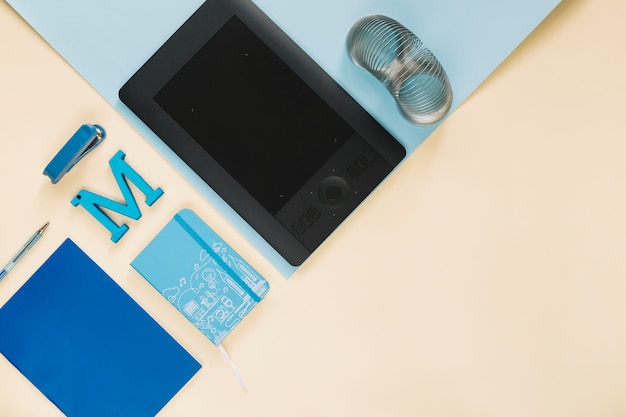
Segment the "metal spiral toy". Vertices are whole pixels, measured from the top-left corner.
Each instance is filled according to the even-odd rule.
[[[373,15],[362,18],[353,25],[347,37],[347,48],[352,61],[358,66],[368,71],[383,83],[394,98],[403,116],[409,121],[417,125],[432,125],[443,119],[450,109],[452,102],[452,90],[448,77],[441,64],[430,50],[425,47],[420,39],[403,25],[391,18],[380,15]]]

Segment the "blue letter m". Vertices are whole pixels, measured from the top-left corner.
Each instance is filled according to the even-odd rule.
[[[118,186],[122,193],[124,200],[124,204],[93,193],[86,190],[81,190],[71,202],[73,206],[81,205],[112,233],[111,240],[116,243],[127,232],[129,228],[126,224],[118,225],[109,218],[101,209],[105,208],[137,221],[141,216],[140,210],[131,191],[127,181],[132,181],[146,197],[145,203],[150,206],[163,195],[163,190],[159,188],[154,189],[129,165],[124,161],[125,153],[120,150],[108,161]]]

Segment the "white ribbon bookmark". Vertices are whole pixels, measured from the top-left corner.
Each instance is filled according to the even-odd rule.
[[[247,391],[247,386],[240,373],[235,365],[233,361],[222,345],[221,343],[218,347],[218,348],[229,365],[234,373],[240,385],[244,391]]]

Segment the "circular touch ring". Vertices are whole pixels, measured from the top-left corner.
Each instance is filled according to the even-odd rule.
[[[409,121],[417,125],[432,125],[443,119],[450,109],[452,102],[452,89],[448,78],[441,64],[430,50],[425,47],[420,39],[403,25],[391,18],[380,15],[373,15],[362,18],[353,25],[347,37],[347,48],[352,61],[358,66],[370,72],[384,85],[394,98],[402,115]]]

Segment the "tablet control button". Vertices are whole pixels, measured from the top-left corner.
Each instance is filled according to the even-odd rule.
[[[313,221],[307,214],[303,215],[299,218],[299,222],[307,228],[311,227],[313,225]]]
[[[354,161],[354,165],[361,171],[366,171],[369,166],[368,162],[364,159],[362,158],[360,158]]]
[[[340,186],[334,185],[329,185],[325,190],[325,198],[329,201],[337,201],[341,199],[343,192],[342,194],[342,189]]]
[[[337,176],[331,176],[326,178],[320,183],[319,192],[319,198],[322,203],[331,208],[341,208],[346,202],[350,192],[350,187],[346,180]]]
[[[297,222],[292,225],[292,228],[297,234],[302,235],[306,232],[306,230],[304,226],[298,222]]]
[[[314,221],[319,219],[321,217],[321,213],[315,208],[314,207],[310,207],[307,211],[307,213]]]
[[[360,177],[361,175],[361,171],[356,167],[352,165],[348,167],[347,171],[353,179],[356,179]]]
[[[374,155],[367,151],[364,151],[361,155],[364,160],[370,164],[376,160],[376,158]]]

